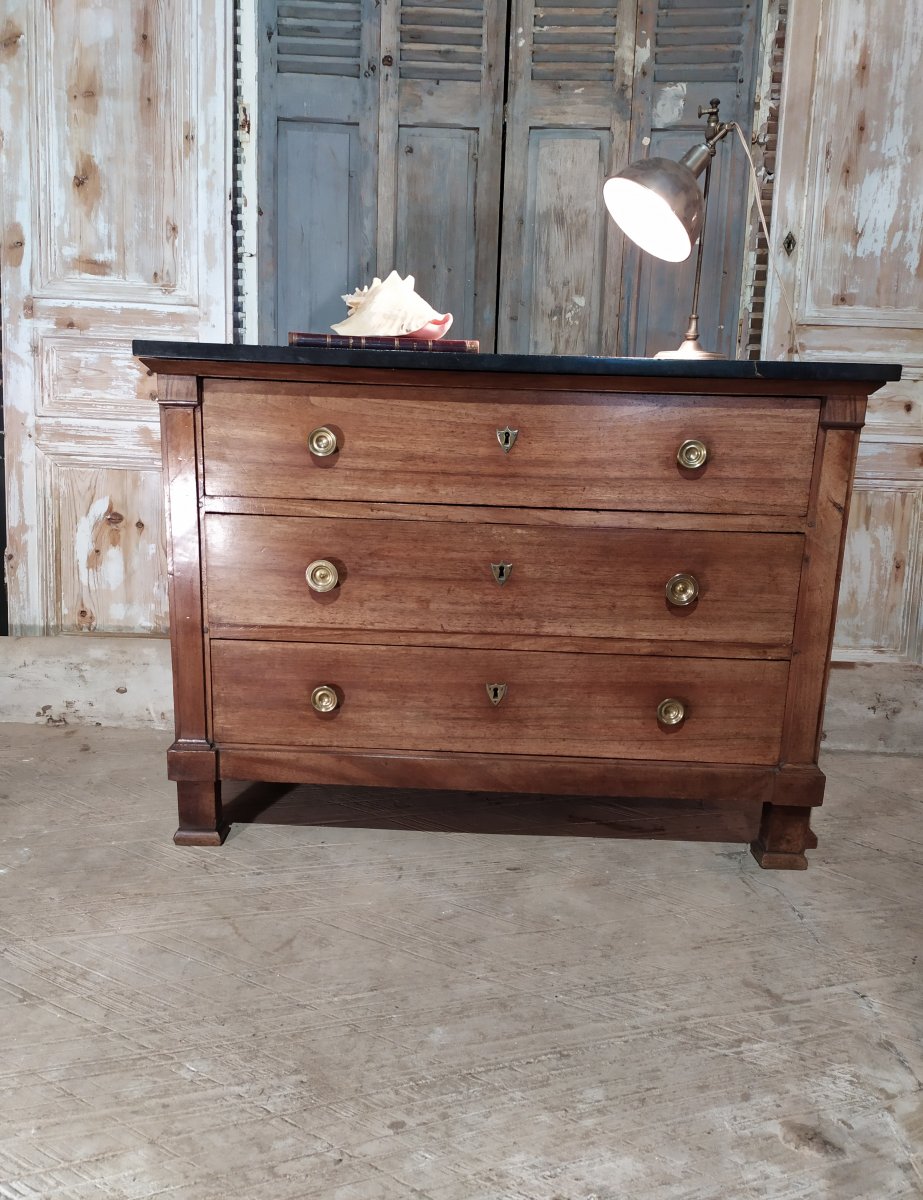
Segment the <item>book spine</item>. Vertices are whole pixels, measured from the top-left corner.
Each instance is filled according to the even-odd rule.
[[[433,351],[452,352],[477,352],[479,348],[479,341],[472,339],[452,339],[426,340],[400,337],[350,336],[316,333],[290,332],[288,342],[290,346],[333,348],[342,349],[384,349],[405,350],[421,352]]]

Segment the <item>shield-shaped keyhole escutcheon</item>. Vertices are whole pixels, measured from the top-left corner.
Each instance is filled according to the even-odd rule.
[[[497,706],[505,697],[507,690],[507,683],[487,683],[486,688],[488,696],[492,705]]]
[[[512,563],[499,562],[490,564],[493,577],[499,586],[505,585],[511,574],[513,567]]]
[[[509,453],[515,443],[518,436],[519,430],[506,426],[505,428],[496,430],[496,436],[501,447],[505,453]]]

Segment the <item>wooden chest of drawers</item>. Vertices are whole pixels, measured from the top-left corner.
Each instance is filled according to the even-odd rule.
[[[664,363],[647,360],[551,359],[135,343],[135,352],[158,374],[167,501],[177,736],[167,760],[179,792],[179,843],[218,844],[226,834],[220,780],[229,778],[554,795],[566,806],[581,797],[622,797],[716,811],[736,808],[762,866],[804,868],[811,808],[822,802],[824,780],[816,761],[851,474],[867,396],[900,369],[836,364]]]

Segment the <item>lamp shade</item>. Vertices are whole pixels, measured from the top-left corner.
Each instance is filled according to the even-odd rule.
[[[670,262],[680,262],[688,257],[702,227],[704,215],[704,200],[696,179],[696,173],[684,162],[655,157],[627,165],[625,169],[605,182],[603,190],[604,201],[611,216],[627,236],[648,253]]]

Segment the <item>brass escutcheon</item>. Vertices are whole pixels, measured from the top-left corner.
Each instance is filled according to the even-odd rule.
[[[513,429],[507,425],[505,428],[496,430],[496,436],[501,447],[505,453],[509,453],[516,441],[519,431],[518,429]]]
[[[313,561],[306,569],[306,579],[309,587],[316,592],[323,593],[333,590],[338,585],[338,571],[332,562],[322,559]]]
[[[313,430],[308,436],[308,446],[311,453],[319,457],[325,457],[333,454],[338,448],[336,434],[324,425]]]
[[[660,723],[666,726],[676,726],[682,723],[686,714],[684,704],[680,700],[672,698],[666,698],[657,707],[657,718]]]
[[[504,586],[509,579],[513,568],[513,563],[490,563],[491,571],[494,578],[498,585]]]
[[[313,689],[311,696],[311,703],[315,710],[321,713],[327,713],[332,711],[338,707],[339,699],[334,688],[328,685],[321,685]]]
[[[507,683],[486,683],[486,688],[488,696],[492,705],[497,706],[504,698],[507,692]]]
[[[676,459],[678,464],[682,467],[693,470],[703,468],[708,458],[708,450],[705,444],[697,439],[688,439],[683,442],[678,449]]]
[[[683,572],[676,574],[668,580],[665,589],[668,602],[676,606],[688,606],[696,600],[699,594],[698,580],[691,574]]]

